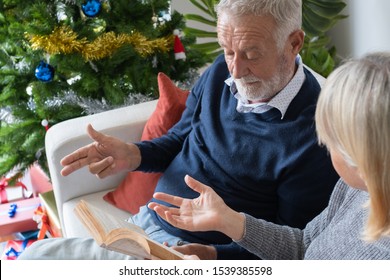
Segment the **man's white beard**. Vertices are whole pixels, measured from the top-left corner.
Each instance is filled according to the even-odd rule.
[[[266,81],[258,78],[253,75],[246,76],[240,79],[234,79],[237,89],[240,95],[250,101],[267,100],[273,97],[287,84],[288,74],[285,63],[281,63],[278,75],[275,75],[270,79]]]
[[[277,93],[275,88],[279,88],[281,77],[278,75],[272,78],[271,80],[267,81],[261,80],[257,78],[252,76],[239,79],[235,79],[236,86],[239,93],[242,97],[250,101],[256,101],[260,100],[269,99],[273,97]],[[248,84],[248,77],[251,82],[257,81],[255,84]]]

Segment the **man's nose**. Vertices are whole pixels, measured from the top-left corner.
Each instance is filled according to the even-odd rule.
[[[232,62],[232,68],[231,73],[234,79],[239,79],[247,75],[248,75],[249,71],[246,61],[238,56],[235,56]]]

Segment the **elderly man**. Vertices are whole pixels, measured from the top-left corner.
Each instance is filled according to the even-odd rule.
[[[165,136],[151,141],[136,143],[124,143],[112,137],[99,133],[89,126],[88,132],[94,142],[65,157],[62,161],[64,168],[61,174],[65,176],[82,167],[88,166],[91,172],[102,178],[123,170],[136,170],[148,172],[164,172],[156,187],[156,191],[188,198],[198,196],[184,183],[184,176],[188,175],[212,187],[232,209],[273,222],[301,228],[326,207],[334,185],[338,178],[325,149],[317,144],[314,121],[315,106],[320,90],[317,80],[303,65],[298,54],[304,41],[304,34],[301,28],[301,15],[302,5],[300,0],[223,0],[217,5],[218,21],[217,29],[219,42],[225,54],[217,58],[192,89],[181,119]],[[141,226],[153,239],[173,246],[186,243],[214,244],[213,250],[204,258],[233,259],[248,259],[254,256],[234,243],[225,235],[215,232],[189,232],[173,227],[145,206],[133,218],[133,222]],[[109,259],[124,258],[125,256],[101,249],[91,240],[64,240],[37,242],[22,258],[94,258]],[[38,256],[32,252],[36,245],[41,247],[38,252],[45,248],[45,256]],[[80,248],[77,254],[67,254],[67,248]],[[61,243],[63,250],[57,250]]]

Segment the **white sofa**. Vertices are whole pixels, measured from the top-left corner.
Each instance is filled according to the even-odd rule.
[[[143,103],[92,115],[68,120],[57,124],[51,127],[47,132],[45,140],[46,151],[51,179],[56,201],[63,234],[64,237],[85,237],[89,235],[72,211],[75,205],[81,198],[87,201],[94,205],[111,213],[120,218],[127,219],[131,214],[117,208],[103,200],[103,195],[117,186],[125,176],[125,173],[115,175],[105,179],[100,179],[89,173],[88,168],[83,168],[64,178],[60,173],[61,167],[60,161],[64,156],[85,145],[92,142],[85,131],[88,123],[92,124],[94,128],[102,132],[119,138],[128,142],[140,140],[144,125],[156,106],[157,100]]]

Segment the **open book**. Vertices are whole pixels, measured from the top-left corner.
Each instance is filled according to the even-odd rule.
[[[151,259],[155,257],[159,259],[170,260],[176,260],[183,259],[183,255],[176,251],[149,238],[145,232],[139,227],[126,221],[119,220],[107,213],[95,207],[83,200],[81,200],[76,206],[74,210],[76,214],[95,240],[100,246],[109,250],[115,251],[142,259]]]

